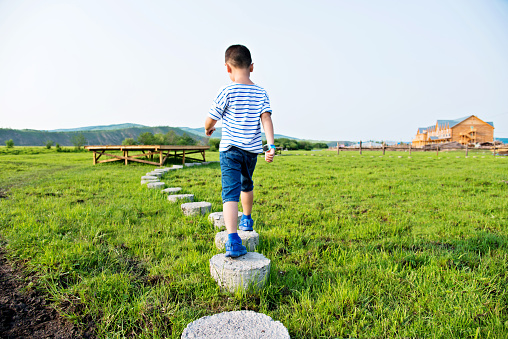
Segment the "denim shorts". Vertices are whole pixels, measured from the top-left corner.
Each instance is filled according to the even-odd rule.
[[[258,154],[249,152],[233,146],[226,151],[220,153],[220,162],[222,178],[222,197],[223,203],[231,201],[238,202],[240,198],[240,191],[247,192],[252,191],[254,187],[252,177],[257,161]]]

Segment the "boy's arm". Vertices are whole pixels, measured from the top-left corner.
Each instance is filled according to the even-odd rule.
[[[267,141],[267,143],[273,145],[274,143],[274,132],[273,123],[271,117],[271,112],[265,112],[261,114],[261,120]],[[265,153],[265,159],[268,163],[272,162],[275,154],[275,149],[271,149]]]
[[[211,136],[216,129],[215,127],[214,127],[217,122],[217,120],[215,120],[209,117],[207,117],[205,121],[205,132],[207,136]]]

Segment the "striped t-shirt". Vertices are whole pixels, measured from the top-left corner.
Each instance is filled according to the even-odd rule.
[[[219,151],[225,151],[234,146],[246,151],[254,153],[263,153],[260,123],[260,117],[262,113],[267,112],[271,113],[271,109],[268,94],[263,88],[257,85],[250,85],[233,83],[224,87],[220,90],[209,111],[209,117],[215,120],[223,120],[222,138],[220,144]]]

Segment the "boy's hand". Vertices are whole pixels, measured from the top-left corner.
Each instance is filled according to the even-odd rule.
[[[206,130],[205,131],[205,132],[207,136],[211,136],[216,129],[215,127],[212,127]]]
[[[265,161],[269,163],[271,163],[273,160],[275,153],[275,149],[271,148],[273,149],[268,150],[270,151],[265,152]]]

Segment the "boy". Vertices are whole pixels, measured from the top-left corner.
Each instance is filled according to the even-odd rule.
[[[222,189],[223,213],[229,240],[225,243],[226,257],[238,257],[248,252],[237,233],[238,204],[240,196],[243,209],[243,215],[240,222],[239,229],[252,232],[254,223],[251,217],[253,202],[253,185],[252,176],[257,160],[257,155],[265,150],[265,160],[270,163],[273,159],[275,152],[273,126],[271,118],[271,110],[268,96],[265,90],[250,80],[250,74],[253,70],[253,66],[250,52],[244,45],[232,45],[225,52],[225,65],[232,83],[222,88],[211,106],[205,122],[206,135],[210,137],[215,130],[215,125],[218,120],[223,119],[222,139],[219,147],[222,178]],[[261,136],[260,119],[263,125],[268,145],[263,149]]]

